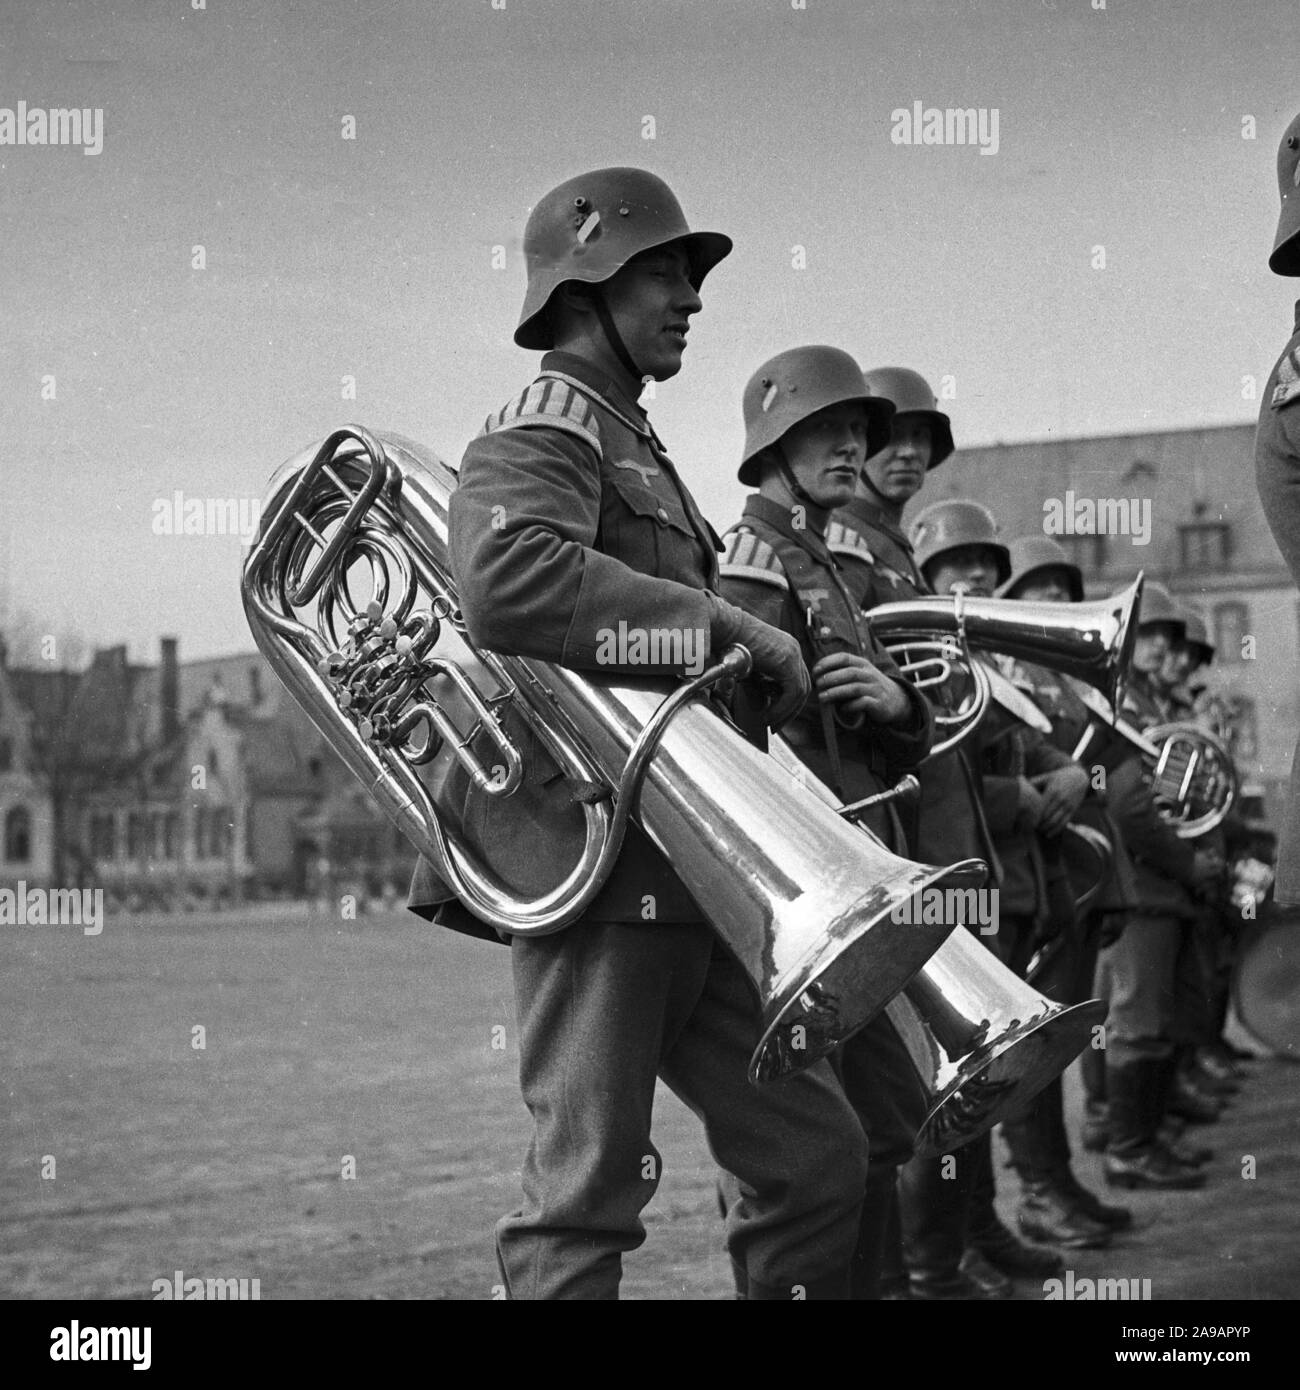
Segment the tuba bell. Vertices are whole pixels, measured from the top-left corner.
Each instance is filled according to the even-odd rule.
[[[1141,575],[1127,588],[1102,600],[1067,604],[1039,603],[965,595],[926,596],[878,605],[864,614],[871,628],[907,676],[924,689],[944,685],[957,673],[965,674],[969,683],[955,710],[935,714],[938,726],[951,731],[929,754],[935,758],[972,734],[986,712],[998,674],[973,657],[973,650],[1008,655],[1078,678],[1099,693],[1117,709],[1136,634],[1134,620],[1144,580]]]
[[[889,919],[923,887],[981,885],[988,870],[978,859],[943,867],[913,863],[871,843],[740,735],[705,699],[717,680],[746,673],[749,653],[733,647],[709,670],[670,691],[662,678],[602,677],[535,660],[477,650],[468,642],[447,557],[448,506],[456,477],[433,453],[402,437],[346,426],[276,472],[241,581],[245,611],[258,646],[321,733],[416,850],[426,857],[467,909],[502,935],[540,935],[563,929],[585,911],[613,869],[630,816],[661,851],[752,980],[762,1005],[762,1034],[748,1071],[756,1084],[808,1065],[863,1026],[913,977],[952,929],[951,925],[902,926]],[[514,730],[523,726],[567,779],[584,818],[584,845],[558,886],[526,901],[501,881],[469,842],[449,788],[468,779],[475,796],[504,801],[517,793],[527,773]],[[370,591],[365,603],[353,592],[360,582]]]
[[[902,992],[886,1005],[886,1015],[904,1044],[927,1096],[927,1113],[914,1142],[917,1155],[933,1156],[954,1151],[1021,1109],[1086,1047],[1096,1026],[1105,1019],[1106,1006],[1097,999],[1074,1005],[1057,1004],[1017,976],[962,928],[950,934]],[[788,745],[776,735],[769,740],[773,756],[829,805],[840,806],[831,789],[804,768]],[[956,888],[949,899],[956,909],[968,905],[975,886]],[[878,840],[866,826],[858,831],[881,850]],[[841,816],[855,812],[856,805],[839,808]]]

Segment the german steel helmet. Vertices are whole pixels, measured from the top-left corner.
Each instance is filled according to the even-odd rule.
[[[524,242],[527,276],[525,299],[514,340],[520,347],[543,350],[553,346],[544,311],[554,291],[565,282],[601,283],[616,274],[628,260],[644,251],[673,242],[681,243],[690,261],[692,284],[697,290],[709,271],[732,251],[732,240],[719,232],[691,232],[678,201],[666,183],[650,172],[626,166],[595,170],[569,180],[547,193],[534,208],[525,227]]]
[[[945,553],[966,545],[980,545],[988,547],[996,556],[997,573],[996,584],[1004,584],[1012,570],[1008,548],[998,538],[998,528],[992,512],[981,504],[970,500],[952,499],[933,503],[919,513],[911,528],[910,539],[915,551],[915,561],[922,574],[930,562]]]
[[[929,422],[932,444],[928,469],[936,468],[951,455],[955,449],[949,416],[938,410],[936,397],[925,378],[911,369],[900,367],[882,367],[866,372],[865,378],[870,395],[883,397],[894,404],[896,416],[921,415]]]
[[[762,480],[757,455],[778,442],[790,428],[828,406],[855,401],[865,405],[868,419],[866,455],[876,452],[888,442],[894,408],[890,402],[869,394],[858,364],[847,352],[830,346],[814,345],[790,349],[766,361],[752,376],[743,391],[742,406],[746,434],[739,481],[754,487]]]
[[[1300,114],[1291,121],[1278,148],[1277,169],[1281,208],[1274,247],[1269,260],[1269,268],[1279,275],[1300,276]]]
[[[1174,640],[1182,640],[1186,627],[1184,615],[1175,603],[1168,589],[1160,583],[1148,580],[1144,584],[1140,602],[1137,627],[1141,628],[1158,623],[1169,623],[1178,628]]]
[[[1207,626],[1203,618],[1192,609],[1182,609],[1181,614],[1185,623],[1184,643],[1199,648],[1199,659],[1207,664],[1213,660],[1217,649],[1209,639]]]
[[[1059,543],[1046,535],[1032,535],[1013,540],[1009,547],[1011,572],[1009,578],[998,591],[1000,597],[1014,597],[1013,591],[1037,572],[1052,568],[1066,570],[1072,602],[1081,602],[1084,596],[1082,572]]]

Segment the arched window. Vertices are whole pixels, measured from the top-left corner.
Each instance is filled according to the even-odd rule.
[[[5,818],[4,835],[5,858],[11,864],[23,864],[29,862],[31,850],[31,819],[28,810],[22,806],[15,806],[8,811]]]

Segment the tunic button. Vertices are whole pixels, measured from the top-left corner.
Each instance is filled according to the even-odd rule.
[[[669,515],[665,509],[661,507],[657,511],[656,515],[661,522],[667,523],[669,519]]]

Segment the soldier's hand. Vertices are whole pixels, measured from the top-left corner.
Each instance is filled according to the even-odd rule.
[[[843,713],[851,715],[865,713],[875,722],[888,725],[904,722],[911,714],[911,703],[897,681],[885,675],[866,657],[851,652],[835,652],[820,658],[812,668],[813,686],[821,703],[841,706]]]
[[[754,617],[745,610],[714,598],[715,614],[711,632],[713,649],[717,654],[730,643],[740,643],[748,649],[752,657],[754,675],[766,678],[777,686],[776,692],[763,716],[771,728],[778,728],[802,709],[811,691],[811,683],[799,644],[792,636]]]
[[[1084,768],[1077,764],[1070,765],[1034,779],[1041,792],[1044,803],[1043,815],[1038,826],[1039,832],[1050,837],[1059,836],[1084,799],[1089,787],[1089,777]]]

